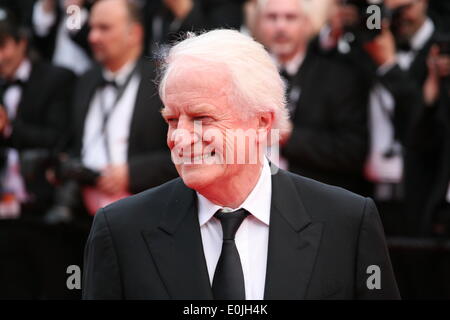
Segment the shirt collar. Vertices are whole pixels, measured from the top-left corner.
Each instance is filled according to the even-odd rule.
[[[15,73],[14,78],[16,80],[20,80],[24,82],[28,81],[31,71],[31,61],[30,63],[29,59],[24,59],[19,66]]]
[[[277,60],[275,56],[272,57],[275,61],[280,71],[283,67],[290,76],[294,76],[298,71],[305,58],[305,54],[303,52],[299,52],[296,56],[286,63],[282,64],[281,62]]]
[[[410,40],[411,48],[416,51],[421,50],[424,46],[426,42],[430,39],[435,29],[435,28],[434,24],[430,18],[427,18],[423,24]]]
[[[111,70],[103,69],[103,75],[106,80],[112,81],[116,81],[116,82],[119,86],[124,84],[126,82],[127,78],[134,69],[136,65],[137,61],[134,60],[127,63],[123,66],[118,70],[119,71],[113,72],[109,71]]]
[[[243,208],[252,214],[256,218],[268,226],[269,225],[270,217],[271,199],[272,187],[271,174],[269,164],[267,159],[264,159],[263,167],[256,185],[248,196],[237,210]],[[210,220],[219,209],[223,209],[224,208],[213,203],[205,197],[197,192],[199,219],[200,226],[202,226]]]

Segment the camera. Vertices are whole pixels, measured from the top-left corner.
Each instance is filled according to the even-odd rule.
[[[56,181],[63,182],[70,180],[76,181],[81,185],[94,185],[96,182],[100,174],[99,172],[88,168],[83,165],[80,159],[60,155],[45,149],[35,149],[22,152],[21,157],[21,173],[25,179],[30,181],[43,174],[47,169],[54,170]]]
[[[394,8],[390,8],[385,5],[383,0],[342,0],[341,4],[345,6],[350,6],[354,8],[356,13],[356,18],[351,21],[344,24],[344,33],[350,44],[355,45],[361,45],[371,41],[382,32],[381,22],[385,22],[389,23],[390,29],[397,41],[397,46],[402,46],[402,40],[398,30],[402,20],[402,12],[410,6],[410,4],[401,5]],[[379,22],[379,25],[372,26],[369,22],[375,22],[373,21]]]
[[[344,33],[350,42],[354,44],[361,44],[372,41],[377,36],[381,33],[381,21],[386,20],[390,20],[392,12],[386,8],[382,0],[342,0],[341,5],[354,8],[356,15],[354,19],[344,22]],[[380,23],[380,25],[369,28],[368,22],[368,21],[374,20]],[[380,15],[378,17],[374,17],[374,15],[378,14]]]
[[[56,181],[60,184],[54,191],[54,203],[44,216],[44,222],[50,224],[67,223],[73,221],[80,206],[81,200],[80,190],[82,186],[91,185],[95,185],[101,173],[88,168],[83,165],[80,159],[61,155],[44,149],[37,149],[24,151],[21,157],[21,172],[26,181],[32,181],[38,179],[45,178],[45,172],[48,170],[53,170]]]
[[[88,168],[83,165],[80,159],[74,158],[68,158],[70,159],[63,160],[59,159],[58,164],[55,168],[55,174],[57,179],[61,181],[73,180],[78,182],[81,185],[95,185],[97,180],[100,175],[99,172]]]

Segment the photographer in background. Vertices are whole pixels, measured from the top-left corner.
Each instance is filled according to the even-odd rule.
[[[441,241],[446,241],[450,236],[450,80],[450,41],[448,34],[444,39],[440,40],[432,47],[427,60],[428,75],[422,88],[424,100],[424,105],[415,117],[407,155],[405,178],[407,184],[406,197],[407,211],[409,216],[411,233],[423,237],[434,237]],[[402,277],[406,277],[405,285],[408,289],[410,298],[443,298],[448,299],[450,295],[449,277],[450,259],[447,251],[429,250],[411,255],[407,264],[403,269]]]
[[[310,50],[311,25],[308,15],[308,2],[303,0],[286,0],[280,1],[269,0],[257,2],[257,18],[254,31],[257,37],[266,47],[272,55],[287,86],[287,103],[293,124],[293,130],[282,147],[281,154],[287,161],[289,170],[319,181],[338,186],[360,193],[363,183],[362,171],[367,149],[367,130],[366,115],[367,91],[357,76],[349,67],[337,62],[324,59]]]
[[[162,106],[154,84],[155,74],[155,65],[149,59],[141,58],[143,47],[142,41],[144,33],[139,7],[132,1],[124,0],[100,0],[93,5],[89,22],[90,26],[89,41],[95,58],[98,64],[81,77],[76,85],[73,103],[73,111],[68,153],[56,170],[56,179],[64,182],[59,190],[57,202],[50,213],[53,220],[57,219],[70,220],[70,215],[87,211],[92,216],[100,208],[114,201],[163,183],[177,176],[166,146],[166,126],[160,114]],[[75,196],[81,190],[82,202]],[[80,201],[84,208],[77,207]]]
[[[425,105],[415,120],[411,140],[411,151],[414,155],[418,166],[414,169],[419,172],[425,177],[418,181],[419,174],[409,177],[410,183],[416,185],[417,194],[407,194],[411,199],[421,193],[421,197],[415,202],[416,208],[411,207],[410,209],[415,218],[415,232],[423,236],[433,235],[450,237],[450,37],[446,36],[431,48],[427,63],[428,67],[428,75],[423,87],[423,93]]]
[[[375,38],[372,42],[365,44],[365,48],[378,68],[376,72],[377,81],[373,87],[370,102],[372,145],[366,168],[367,178],[374,183],[374,196],[380,207],[380,211],[386,225],[386,232],[392,235],[411,234],[411,214],[405,210],[405,194],[409,188],[416,188],[417,186],[408,184],[405,176],[416,173],[407,171],[416,167],[415,161],[408,153],[408,136],[410,132],[413,117],[422,107],[421,89],[426,77],[427,71],[426,59],[435,35],[435,25],[427,15],[428,0],[386,0],[385,5],[392,12],[390,22],[386,23],[380,35]]]
[[[0,298],[33,298],[57,296],[63,285],[55,282],[64,280],[52,272],[56,258],[52,259],[54,241],[43,229],[42,216],[51,204],[53,197],[53,187],[45,180],[44,168],[37,168],[35,163],[28,161],[36,153],[49,153],[56,148],[68,122],[68,108],[74,76],[70,71],[32,60],[28,56],[28,30],[18,23],[15,16],[8,9],[0,8],[0,72],[1,82],[0,131],[0,262]]]
[[[87,44],[86,37],[86,26],[89,15],[89,8],[92,1],[86,0],[39,0],[34,3],[32,15],[33,43],[36,48],[43,57],[56,65],[65,67],[80,75],[89,69],[91,65],[90,50]],[[78,17],[67,15],[67,9],[72,6],[76,6],[80,8],[79,13],[79,29],[70,30],[67,26],[68,18],[73,19]]]
[[[381,15],[381,29],[376,28],[371,31],[367,26],[367,9],[372,3],[367,0],[350,0],[346,1],[336,0],[332,9],[329,23],[321,32],[316,42],[316,50],[329,57],[343,61],[357,68],[361,74],[365,75],[366,81],[371,88],[369,99],[369,124],[371,140],[369,153],[365,169],[366,178],[373,184],[372,194],[379,207],[386,233],[390,235],[397,235],[409,232],[411,228],[411,215],[404,212],[405,204],[405,189],[414,188],[414,185],[405,185],[405,167],[412,168],[415,166],[405,162],[415,162],[409,155],[405,158],[406,150],[413,117],[422,107],[421,89],[427,74],[426,59],[435,34],[434,24],[427,15],[428,0],[387,0],[378,5]]]

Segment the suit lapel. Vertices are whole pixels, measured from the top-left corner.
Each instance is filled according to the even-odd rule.
[[[287,172],[280,170],[277,174],[272,176],[272,198],[267,265],[265,291],[265,299],[304,299],[306,296],[322,234],[322,223],[312,223],[306,212],[298,191]]]
[[[84,129],[87,115],[94,95],[97,89],[103,78],[102,74],[102,70],[100,66],[96,65],[90,72],[92,72],[89,77],[83,77],[78,81],[80,86],[83,87],[77,92],[80,98],[79,99],[74,107],[75,116],[77,120],[76,121],[76,132],[78,151],[79,149],[81,153],[82,144],[83,146],[82,138],[84,135]]]
[[[303,61],[299,69],[294,77],[292,84],[292,89],[299,90],[299,95],[295,102],[293,107],[296,108],[292,112],[291,117],[295,119],[299,117],[300,111],[302,105],[305,100],[305,94],[311,90],[308,90],[308,86],[310,82],[308,79],[311,79],[310,72],[310,70],[314,70],[314,66],[316,62],[313,56],[310,52],[307,52]]]
[[[159,227],[152,230],[144,230],[142,233],[159,273],[171,299],[212,299],[212,293],[205,258],[204,256],[194,191],[186,187],[180,179],[173,191],[162,219]]]
[[[138,62],[138,71],[140,75],[140,82],[137,93],[130,125],[128,155],[128,159],[142,150],[143,128],[148,126],[152,127],[146,134],[153,131],[158,127],[165,128],[165,124],[159,112],[162,107],[154,80],[156,77],[156,67],[154,62],[149,58],[143,57]],[[155,122],[155,114],[161,122]],[[163,141],[165,141],[166,132],[164,128],[164,137]],[[158,139],[155,134],[155,139],[158,140]]]

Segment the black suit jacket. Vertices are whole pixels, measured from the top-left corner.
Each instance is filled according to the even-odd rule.
[[[54,151],[61,142],[61,138],[66,132],[69,120],[70,110],[70,101],[72,97],[73,86],[75,78],[72,72],[63,68],[57,67],[41,62],[34,62],[32,66],[30,76],[23,88],[15,119],[12,123],[12,134],[6,139],[1,136],[0,145],[3,151],[8,147],[17,149],[22,159],[28,158],[30,150],[41,150]],[[33,207],[40,210],[48,206],[52,195],[51,189],[44,176],[45,169],[38,167],[33,170],[26,170],[34,166],[29,167],[27,161],[21,168],[24,172],[27,190],[34,202]]]
[[[441,95],[435,105],[423,108],[419,116],[415,119],[409,143],[409,152],[407,156],[406,169],[409,174],[405,177],[407,188],[407,218],[409,233],[413,235],[429,236],[432,232],[432,226],[438,217],[441,221],[448,213],[440,217],[436,216],[445,210],[445,199],[450,178],[450,85],[441,85]]]
[[[363,183],[362,171],[366,155],[368,142],[367,121],[367,87],[350,68],[340,63],[319,56],[310,49],[297,74],[291,81],[292,90],[300,88],[300,96],[298,100],[290,102],[296,107],[292,117],[294,127],[291,137],[282,150],[282,155],[288,159],[290,171],[330,184],[340,186],[360,194]]]
[[[177,176],[176,170],[171,161],[166,142],[167,126],[160,113],[162,106],[154,81],[155,77],[155,65],[148,59],[140,59],[138,63],[138,68],[141,78],[134,106],[129,106],[134,108],[130,128],[128,147],[128,163],[130,179],[130,192],[135,193],[163,183]],[[88,112],[92,97],[102,80],[102,72],[100,67],[96,66],[79,79],[75,92],[73,110],[72,136],[69,138],[73,156],[81,156],[82,141],[86,116]]]
[[[399,297],[378,214],[372,200],[363,198],[340,188],[330,186],[281,170],[272,177],[272,196],[265,291],[264,299],[390,299]],[[196,193],[190,189],[178,178],[163,185],[115,203],[99,211],[96,215],[86,247],[83,281],[83,299],[213,299],[204,255],[198,218]],[[365,272],[370,265],[378,265],[381,271],[381,290],[369,290],[366,285],[369,275]]]

